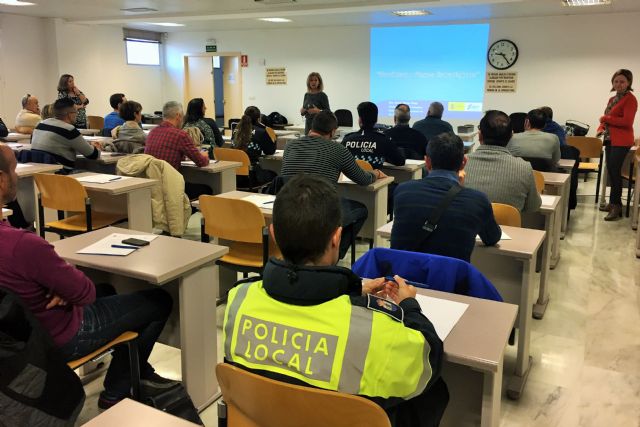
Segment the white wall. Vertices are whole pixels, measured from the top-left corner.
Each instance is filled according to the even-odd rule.
[[[608,99],[610,77],[617,68],[628,68],[637,73],[640,86],[640,48],[637,42],[640,38],[639,13],[535,18],[501,19],[491,21],[491,41],[507,37],[518,44],[520,57],[513,70],[518,72],[518,91],[514,94],[486,94],[484,109],[500,109],[506,112],[526,111],[544,104],[554,108],[556,121],[563,123],[567,119],[576,119],[596,126]],[[290,122],[300,122],[298,111],[305,91],[306,76],[311,71],[319,71],[323,77],[332,109],[347,108],[354,112],[357,104],[369,97],[369,27],[352,26],[311,29],[280,29],[264,31],[216,31],[193,33],[170,33],[166,47],[166,62],[165,97],[182,101],[183,54],[203,52],[207,39],[216,38],[219,51],[238,51],[249,56],[249,67],[243,69],[244,88],[243,101],[245,106],[256,105],[264,112],[278,111],[288,117]],[[265,83],[263,59],[269,67],[285,66],[288,73],[288,85],[268,87]]]

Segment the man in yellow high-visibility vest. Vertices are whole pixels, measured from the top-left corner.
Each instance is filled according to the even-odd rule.
[[[287,382],[360,395],[371,399],[386,410],[393,426],[437,426],[448,401],[447,387],[440,376],[443,346],[430,321],[423,315],[415,298],[416,290],[397,275],[393,282],[381,278],[364,282],[347,268],[334,266],[338,260],[341,232],[340,201],[334,187],[322,178],[306,175],[298,175],[287,182],[274,202],[272,232],[285,260],[271,259],[265,267],[262,280],[240,284],[230,291],[224,322],[224,352],[226,361],[256,373]]]

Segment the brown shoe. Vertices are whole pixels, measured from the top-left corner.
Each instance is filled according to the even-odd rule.
[[[600,205],[599,208],[600,211],[609,212],[611,209],[611,204],[607,204],[605,205]]]
[[[613,221],[618,220],[621,216],[622,218],[622,205],[612,204],[610,210],[608,214],[604,219],[606,221]]]

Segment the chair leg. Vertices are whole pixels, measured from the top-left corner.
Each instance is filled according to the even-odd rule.
[[[595,203],[597,204],[599,200],[599,192],[601,179],[602,171],[602,160],[601,158],[597,173],[596,190]],[[604,198],[604,193],[603,196]]]
[[[39,231],[40,237],[44,239],[45,237],[45,229],[44,231],[45,226],[44,209],[41,202],[41,197],[39,193],[38,195],[38,209],[39,227]]]
[[[221,399],[218,402],[217,406],[218,418],[218,426],[221,427],[227,427],[227,406],[225,402]]]
[[[131,376],[131,384],[132,396],[133,400],[140,401],[140,379],[139,356],[137,343],[137,339],[127,342],[129,355],[129,359]]]

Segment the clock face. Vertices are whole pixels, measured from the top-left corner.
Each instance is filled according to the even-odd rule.
[[[499,40],[493,43],[489,49],[487,54],[487,58],[490,65],[496,69],[500,70],[504,70],[514,65],[518,57],[518,50],[516,44],[509,40],[503,39],[504,40]]]

